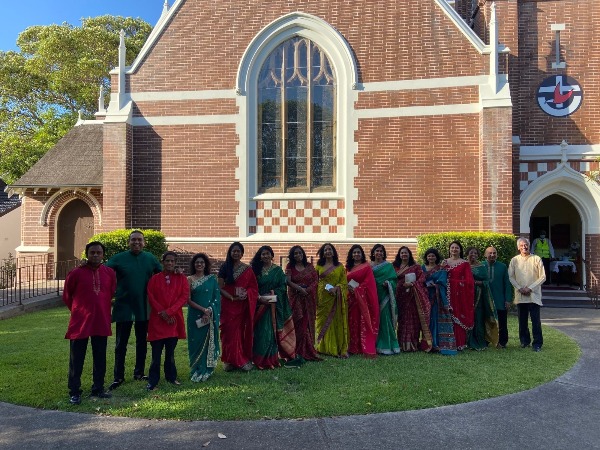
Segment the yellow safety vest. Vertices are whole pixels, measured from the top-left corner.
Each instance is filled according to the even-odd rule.
[[[538,239],[536,244],[535,253],[538,256],[542,258],[550,258],[550,253],[548,240],[546,239],[545,238],[543,242],[539,239]]]

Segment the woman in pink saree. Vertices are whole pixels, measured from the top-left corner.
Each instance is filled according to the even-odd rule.
[[[353,245],[349,251],[346,264],[348,284],[348,319],[350,336],[349,345],[349,354],[363,354],[367,357],[376,358],[376,344],[379,328],[379,304],[376,283],[371,265],[367,262],[363,248],[359,245]]]

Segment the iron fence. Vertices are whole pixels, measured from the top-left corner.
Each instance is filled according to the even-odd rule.
[[[45,295],[52,294],[61,295],[66,275],[79,264],[79,260],[75,260],[55,262],[50,262],[46,261],[36,262],[25,265],[19,265],[21,262],[13,264],[2,264],[0,267],[0,306],[4,306],[12,304],[17,304],[22,305],[23,301],[29,299]]]

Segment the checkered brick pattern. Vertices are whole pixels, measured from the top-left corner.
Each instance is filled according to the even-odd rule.
[[[266,233],[325,233],[336,234],[345,232],[345,219],[344,214],[345,206],[343,200],[291,200],[287,201],[258,201],[250,203],[249,218],[249,234]]]
[[[558,161],[554,161],[550,162],[530,162],[520,163],[520,192],[524,191],[528,186],[532,182],[543,175],[554,170],[558,167],[559,163]],[[590,172],[599,170],[600,162],[593,160],[579,160],[577,161],[569,161],[568,163],[572,169],[577,171],[585,175],[589,175]]]

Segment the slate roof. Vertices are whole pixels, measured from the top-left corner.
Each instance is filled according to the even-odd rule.
[[[102,124],[89,123],[73,127],[69,132],[17,181],[10,185],[11,189],[19,188],[38,187],[102,187],[103,157],[103,133]]]
[[[6,187],[6,183],[0,180],[0,217],[8,213],[17,208],[21,205],[21,199],[17,196],[13,196],[9,198],[7,193],[3,191]]]

